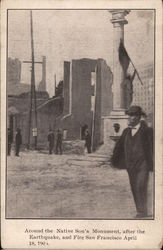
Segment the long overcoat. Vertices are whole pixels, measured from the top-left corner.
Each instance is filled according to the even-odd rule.
[[[149,127],[143,122],[141,122],[141,125],[139,129],[141,140],[143,151],[147,164],[148,169],[149,171],[153,171],[153,129]],[[111,163],[113,167],[120,169],[127,169],[127,166],[125,154],[125,143],[127,134],[130,132],[130,128],[126,128],[123,132],[120,138],[117,142],[113,151],[113,154],[111,158]]]
[[[22,137],[20,132],[17,132],[15,138],[15,140],[16,146],[20,146],[22,143]]]
[[[48,135],[49,146],[52,148],[54,147],[54,135],[51,131]]]

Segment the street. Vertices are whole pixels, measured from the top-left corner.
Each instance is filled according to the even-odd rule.
[[[15,157],[13,153],[7,159],[8,163],[7,172],[7,218],[74,218],[83,219],[89,218],[102,219],[133,219],[136,213],[135,207],[126,170],[119,170],[111,168],[109,161],[109,157],[99,152],[83,155],[54,155],[56,154],[49,155],[48,152],[26,151],[20,153],[20,157]],[[152,188],[151,181],[152,177],[150,175],[149,192],[151,198]]]

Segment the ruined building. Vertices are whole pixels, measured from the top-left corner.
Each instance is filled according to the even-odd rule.
[[[85,59],[73,60],[70,62],[64,62],[64,70],[63,93],[64,104],[63,111],[63,115],[60,121],[60,125],[65,132],[67,140],[82,139],[83,128],[87,125],[89,130],[92,137],[92,144],[94,151],[98,146],[99,144],[103,143],[103,121],[102,117],[109,115],[112,108],[112,74],[109,68],[106,63],[103,59],[96,59],[98,60],[89,59],[83,58]]]
[[[21,62],[17,59],[8,58],[7,73],[7,94],[8,100],[7,104],[8,108],[7,117],[7,126],[10,127],[13,138],[15,137],[15,132],[17,127],[21,128],[22,134],[23,144],[27,144],[28,141],[29,121],[30,95],[31,87],[30,83],[26,84],[21,84]],[[48,121],[49,113],[52,117],[55,112],[55,108],[52,110],[52,106],[58,107],[58,103],[56,104],[57,101],[49,100],[49,95],[46,89],[46,59],[47,58],[43,57],[42,70],[42,80],[39,86],[39,91],[36,91],[36,102],[37,106],[38,124],[38,132],[40,143],[46,139],[42,136],[47,132],[48,128],[43,121]],[[30,136],[32,137],[32,132]],[[60,99],[58,102],[60,103]],[[46,127],[43,129],[42,127]]]
[[[36,91],[37,107],[37,125],[38,137],[37,135],[38,148],[42,148],[47,146],[47,134],[50,128],[55,131],[59,128],[63,129],[64,140],[80,140],[84,139],[84,132],[85,128],[88,128],[92,138],[92,147],[94,151],[103,141],[103,117],[108,116],[112,108],[112,74],[104,59],[99,59],[95,60],[86,58],[77,60],[72,60],[72,62],[64,62],[64,75],[63,80],[60,81],[56,89],[56,95],[51,99],[46,91],[46,60],[44,57],[42,71],[43,75],[37,93]],[[8,125],[14,133],[16,127],[20,127],[22,132],[23,142],[24,146],[28,143],[29,125],[30,88],[29,90],[13,95],[8,90]],[[31,138],[31,142],[33,142],[32,131],[30,134]]]

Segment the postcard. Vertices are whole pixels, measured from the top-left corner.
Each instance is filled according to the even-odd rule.
[[[3,249],[65,249],[161,249],[163,238],[162,222],[163,218],[162,157],[162,1],[155,1],[119,1],[36,1],[17,1],[3,0],[1,4],[1,243]]]

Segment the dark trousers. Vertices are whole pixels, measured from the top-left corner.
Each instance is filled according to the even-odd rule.
[[[8,147],[8,155],[10,155],[11,151],[11,144],[9,142]]]
[[[19,156],[20,147],[19,143],[18,146],[16,143],[15,155],[18,156]]]
[[[53,148],[55,146],[49,143],[49,154],[52,154]]]
[[[57,155],[59,151],[61,155],[62,153],[62,144],[61,143],[57,143],[56,146],[56,153]]]
[[[132,192],[136,207],[137,213],[138,214],[144,216],[148,215],[147,214],[147,188],[148,184],[149,172],[147,168],[146,163],[143,162],[140,167],[139,169],[129,169],[127,170],[128,172],[131,188]]]
[[[91,145],[86,145],[87,151],[89,153],[91,153]]]

